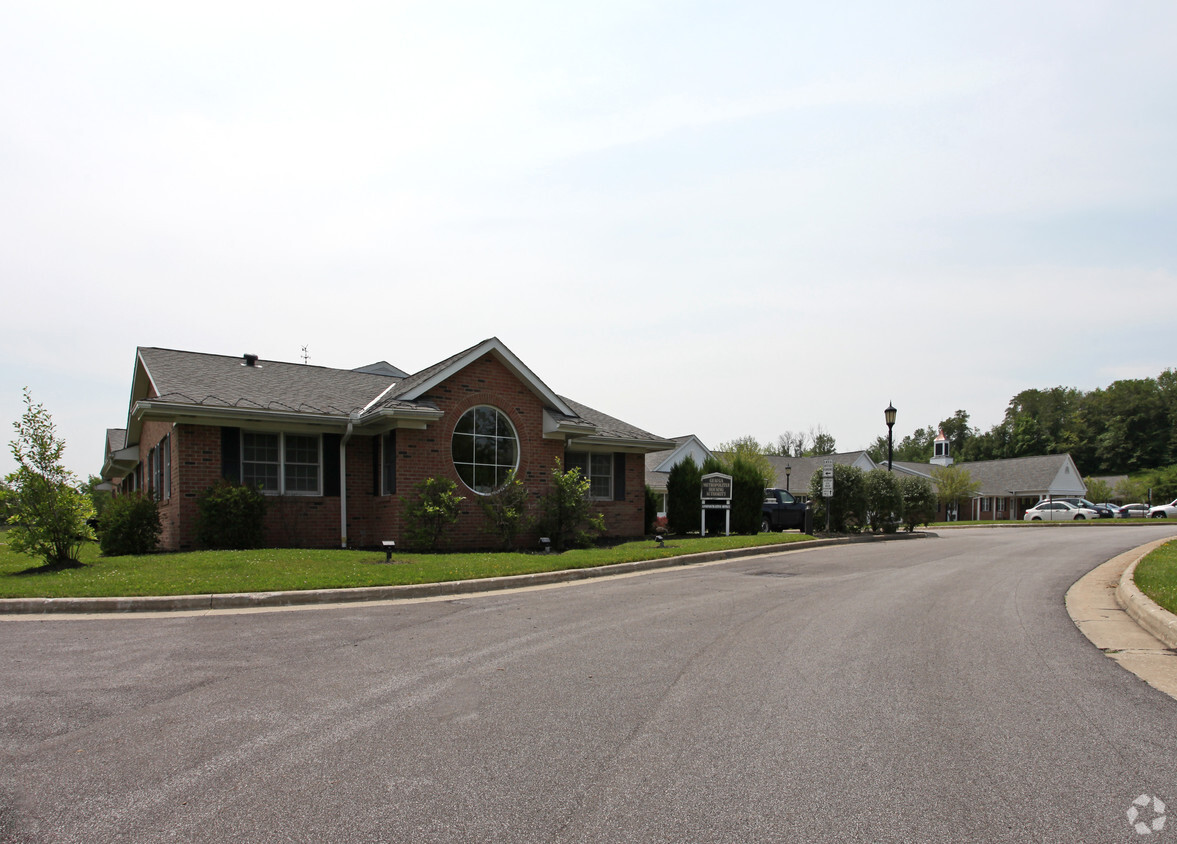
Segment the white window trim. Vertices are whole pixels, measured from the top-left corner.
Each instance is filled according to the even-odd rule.
[[[515,460],[514,465],[509,467],[511,472],[518,474],[522,453],[523,444],[513,421],[505,411],[495,405],[487,404],[478,404],[468,408],[459,415],[458,422],[468,414],[484,408],[494,411],[505,421],[511,432],[515,445]],[[451,434],[450,451],[450,461],[460,481],[465,487],[476,495],[483,496],[492,495],[503,487],[498,487],[489,491],[481,491],[475,488],[474,483],[468,483],[462,476],[460,466],[473,466],[476,472],[478,466],[484,464],[460,462],[453,460],[454,437],[469,435],[465,434],[458,434],[457,425]],[[495,470],[506,466],[495,463]],[[495,437],[506,439],[499,434]]]
[[[574,450],[568,450],[565,456],[566,464],[570,462],[572,455],[584,455],[587,472],[582,469],[582,475],[590,481],[589,499],[596,501],[612,501],[615,488],[614,468],[615,460],[613,452]],[[594,455],[608,457],[608,491],[606,495],[594,495],[591,490],[593,477],[591,473],[592,467],[592,459]],[[598,478],[604,478],[601,474]],[[565,468],[572,468],[570,465]]]
[[[245,478],[245,463],[264,463],[272,465],[270,461],[245,461],[245,435],[269,435],[278,437],[278,490],[261,489],[262,495],[275,496],[281,495],[295,497],[323,497],[323,445],[322,436],[317,434],[292,434],[290,435],[315,439],[317,450],[317,459],[316,490],[312,491],[286,491],[286,432],[244,430],[240,431],[240,476],[243,482]]]

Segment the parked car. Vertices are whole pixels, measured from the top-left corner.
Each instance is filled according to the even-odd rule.
[[[1117,515],[1118,518],[1146,518],[1150,509],[1148,505],[1143,503],[1131,503],[1122,506]]]
[[[797,499],[789,492],[782,489],[771,488],[765,490],[762,508],[762,517],[761,532],[771,532],[792,529],[804,530],[806,503]]]
[[[1064,501],[1073,504],[1078,507],[1094,510],[1099,514],[1099,518],[1114,518],[1114,512],[1108,505],[1102,504],[1096,504],[1084,498],[1064,498],[1053,500],[1058,501]]]
[[[1076,520],[1099,519],[1099,514],[1095,510],[1078,506],[1067,501],[1057,500],[1044,500],[1027,510],[1024,516],[1024,521],[1051,520]]]
[[[1097,506],[1109,509],[1112,518],[1116,518],[1120,517],[1120,506],[1110,502],[1105,502]]]
[[[1173,502],[1152,507],[1148,512],[1149,518],[1177,518],[1177,498]]]

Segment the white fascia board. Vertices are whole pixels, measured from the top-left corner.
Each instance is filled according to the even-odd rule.
[[[571,448],[578,449],[643,454],[666,450],[668,446],[674,446],[673,441],[660,440],[656,439],[649,440],[639,439],[621,439],[613,437],[601,437],[589,435],[583,437],[579,437],[569,444]]]
[[[379,427],[385,430],[390,430],[396,428],[407,428],[423,430],[431,423],[440,420],[444,415],[442,410],[431,408],[383,408],[375,412],[363,412],[358,427],[363,428]]]
[[[116,473],[121,477],[129,473],[139,462],[139,447],[137,445],[117,450],[107,455],[100,473],[102,479],[108,479]]]
[[[471,363],[489,352],[495,355],[498,360],[524,382],[544,401],[562,413],[572,416],[578,415],[548,387],[497,338],[492,338],[475,347],[443,369],[399,398],[410,401],[418,398],[436,386],[459,372]]]

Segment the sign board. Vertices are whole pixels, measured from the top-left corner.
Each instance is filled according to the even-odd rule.
[[[834,470],[834,459],[830,457],[823,458],[822,466],[823,478],[832,479]]]
[[[701,480],[701,499],[712,499],[731,500],[732,496],[733,482],[732,476],[720,473],[712,473],[703,476]]]
[[[703,509],[713,509],[730,510],[731,506],[729,502],[725,502],[721,503],[704,503],[702,506]]]
[[[822,497],[829,498],[833,497],[833,478],[823,478],[822,483]]]

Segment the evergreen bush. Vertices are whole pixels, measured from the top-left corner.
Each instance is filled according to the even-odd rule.
[[[237,550],[263,547],[264,542],[264,519],[267,505],[265,498],[258,489],[222,479],[204,490],[197,496],[197,543],[205,548],[221,550]]]
[[[106,503],[98,519],[98,537],[101,555],[108,556],[139,555],[153,552],[157,547],[162,528],[156,501],[140,494],[114,496]]]

